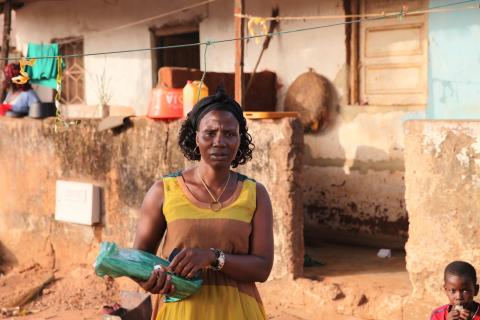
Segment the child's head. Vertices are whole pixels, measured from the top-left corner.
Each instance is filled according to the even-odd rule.
[[[444,272],[444,287],[447,297],[449,298],[450,304],[457,305],[468,306],[473,302],[473,298],[478,294],[479,288],[477,284],[477,280],[475,268],[469,263],[462,261],[454,261],[447,265]]]

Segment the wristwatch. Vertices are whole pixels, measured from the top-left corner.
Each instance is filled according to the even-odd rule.
[[[215,255],[215,261],[210,267],[210,269],[212,269],[216,271],[218,271],[222,269],[225,263],[225,255],[223,251],[219,249],[211,248],[210,249]]]

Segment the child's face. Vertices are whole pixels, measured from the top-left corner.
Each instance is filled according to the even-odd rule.
[[[449,298],[450,304],[455,305],[461,305],[467,308],[472,302],[474,297],[478,294],[479,286],[470,279],[468,277],[464,277],[455,275],[447,274],[445,280],[444,288],[447,296]]]

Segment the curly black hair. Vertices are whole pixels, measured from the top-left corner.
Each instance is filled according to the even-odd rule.
[[[252,142],[252,138],[248,131],[247,124],[240,106],[235,100],[228,96],[222,88],[219,88],[215,94],[202,99],[195,104],[191,112],[188,113],[187,117],[181,126],[179,134],[179,145],[185,157],[192,161],[196,161],[200,160],[200,155],[196,150],[196,133],[201,120],[208,112],[216,110],[222,110],[227,111],[233,114],[239,123],[240,143],[236,156],[232,162],[231,166],[235,169],[238,165],[242,165],[251,160],[253,151],[255,146]]]

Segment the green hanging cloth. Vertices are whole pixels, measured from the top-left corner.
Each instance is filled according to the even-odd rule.
[[[48,58],[46,59],[36,59],[34,66],[27,66],[25,69],[29,76],[32,84],[36,84],[54,89],[58,88],[57,87],[56,79],[58,70],[57,67],[57,58]],[[47,56],[58,56],[59,53],[58,44],[54,43],[50,44],[39,44],[29,43],[28,45],[27,58]],[[66,66],[62,63],[62,69]]]

